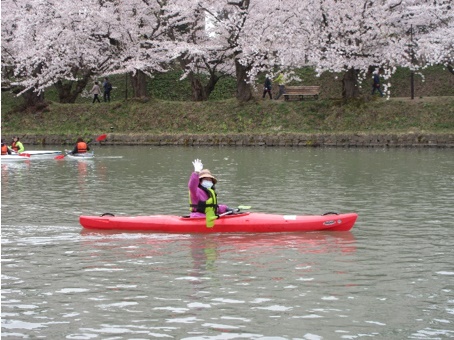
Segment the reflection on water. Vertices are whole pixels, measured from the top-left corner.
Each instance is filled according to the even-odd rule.
[[[452,254],[453,226],[451,210],[454,199],[454,155],[448,150],[377,150],[222,148],[133,148],[104,148],[96,149],[96,158],[91,162],[49,160],[17,164],[2,164],[2,338],[133,339],[167,338],[182,339],[357,339],[362,338],[411,339],[445,339],[454,337],[452,318],[454,312]],[[314,233],[173,235],[82,230],[78,223],[79,214],[98,214],[108,211],[125,215],[162,213],[177,214],[187,212],[187,181],[194,158],[200,158],[219,178],[219,199],[231,205],[252,205],[252,210],[273,213],[322,213],[326,211],[355,211],[360,215],[353,231],[345,233],[319,232]]]
[[[312,232],[306,233],[258,234],[236,234],[232,235],[214,234],[169,235],[146,233],[127,233],[131,235],[135,235],[140,238],[131,238],[131,246],[126,246],[122,249],[136,248],[143,244],[143,248],[148,249],[150,253],[140,253],[140,257],[168,253],[168,248],[173,246],[174,242],[183,242],[189,246],[194,263],[194,267],[203,270],[209,267],[212,271],[216,266],[216,260],[229,253],[245,253],[258,257],[266,255],[270,255],[274,252],[279,252],[283,249],[296,251],[302,254],[308,253],[312,254],[327,253],[350,253],[356,251],[355,236],[350,232]],[[111,245],[117,252],[122,251],[115,247],[116,242],[125,242],[124,233],[107,230],[94,231],[82,228],[82,244],[95,248],[101,247],[106,251],[105,245]],[[122,256],[128,256],[127,250]]]

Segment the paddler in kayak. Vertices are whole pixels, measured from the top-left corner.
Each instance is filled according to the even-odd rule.
[[[194,166],[194,171],[190,176],[188,184],[190,204],[190,217],[204,217],[208,214],[219,215],[231,210],[227,205],[221,205],[217,203],[217,195],[215,191],[215,184],[217,183],[217,179],[211,174],[210,170],[204,169],[201,160],[197,159],[192,162]]]
[[[11,150],[6,144],[4,139],[2,139],[1,142],[1,155],[11,155]]]
[[[21,153],[25,151],[25,149],[22,143],[21,141],[20,143],[19,137],[15,136],[14,136],[12,140],[11,149],[17,153]]]
[[[90,149],[87,143],[85,142],[84,141],[82,137],[79,137],[73,150],[68,153],[73,155],[76,154],[85,153],[90,150]]]

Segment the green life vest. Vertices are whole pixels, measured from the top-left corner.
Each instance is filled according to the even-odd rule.
[[[197,211],[198,212],[206,214],[215,215],[217,212],[218,205],[217,202],[217,196],[216,192],[212,189],[208,189],[200,185],[199,184],[199,188],[206,192],[209,198],[205,201],[200,200],[197,204],[193,204],[189,194],[190,211],[193,212]]]

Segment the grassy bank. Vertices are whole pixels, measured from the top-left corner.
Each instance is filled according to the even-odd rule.
[[[2,92],[2,135],[22,135],[90,136],[108,132],[123,134],[228,134],[232,133],[251,134],[310,133],[410,133],[418,132],[431,133],[454,133],[454,76],[441,67],[434,67],[424,70],[424,78],[417,76],[415,80],[415,99],[410,101],[409,70],[399,69],[391,80],[392,84],[391,98],[387,100],[377,97],[370,97],[370,78],[362,84],[363,99],[347,103],[339,99],[341,90],[341,75],[325,74],[318,78],[310,68],[297,70],[304,85],[321,85],[321,99],[289,102],[262,100],[259,81],[254,101],[242,104],[235,99],[235,81],[231,78],[222,78],[208,102],[191,102],[189,96],[191,92],[188,80],[179,81],[180,72],[174,71],[158,75],[148,82],[151,99],[146,101],[131,100],[130,85],[124,75],[111,77],[114,86],[111,103],[91,104],[91,98],[80,97],[75,104],[59,104],[55,90],[51,87],[44,95],[50,105],[41,112],[14,112],[14,108],[22,100],[7,92]],[[275,85],[272,91],[278,91]]]
[[[217,133],[221,134],[234,133],[253,134],[262,133],[375,133],[379,132],[394,133],[420,132],[433,133],[454,133],[454,97],[436,97],[418,98],[414,100],[394,98],[389,100],[378,98],[368,102],[358,101],[346,104],[339,100],[314,100],[286,102],[282,101],[258,100],[243,105],[234,99],[204,102],[187,102],[152,100],[144,103],[132,100],[97,104],[60,104],[53,102],[44,112],[36,113],[25,112],[21,113],[2,115],[2,134],[15,134],[91,136],[97,134],[109,132],[135,134],[172,134],[191,133],[198,134]]]

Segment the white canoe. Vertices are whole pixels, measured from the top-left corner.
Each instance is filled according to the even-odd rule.
[[[19,162],[23,161],[30,160],[30,157],[22,156],[15,154],[11,154],[13,155],[1,155],[1,162]]]
[[[62,153],[62,151],[56,150],[35,150],[29,151],[27,150],[23,153],[28,154],[34,159],[48,159],[46,158],[52,159],[56,156],[61,155]]]

